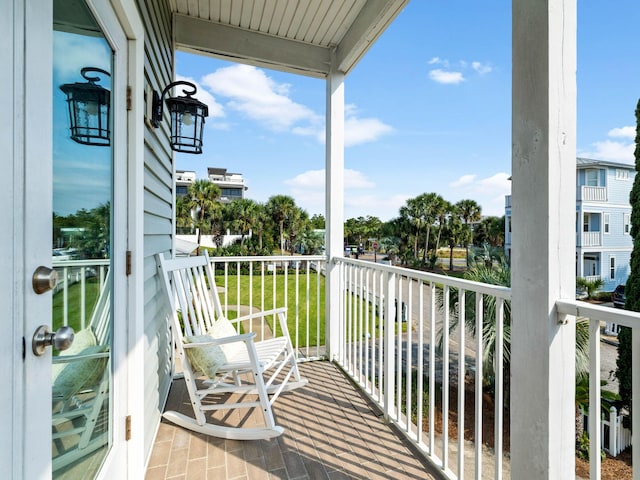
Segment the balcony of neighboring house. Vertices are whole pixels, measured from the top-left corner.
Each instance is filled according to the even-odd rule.
[[[602,220],[604,216],[600,213],[587,213],[583,213],[582,231],[577,234],[576,243],[576,247],[598,247],[602,246],[602,239],[603,229],[608,228],[608,224],[603,225]]]
[[[360,260],[314,256],[289,257],[211,257],[225,313],[265,310],[275,305],[288,307],[288,326],[302,371],[309,380],[308,386],[282,395],[274,404],[275,421],[286,429],[283,435],[271,440],[241,441],[224,440],[190,432],[163,420],[148,465],[147,480],[209,474],[209,478],[283,478],[287,479],[382,478],[422,479],[427,478],[510,478],[510,377],[507,360],[510,349],[511,289]],[[615,451],[606,422],[600,415],[600,384],[612,367],[601,359],[600,323],[615,321],[640,333],[640,315],[572,300],[556,302],[559,322],[567,315],[579,317],[589,332],[589,374],[592,397],[588,429],[591,439],[591,463],[578,461],[580,478],[600,478],[600,449]],[[166,408],[192,413],[182,378],[175,377]],[[325,306],[327,269],[337,268],[340,288]],[[251,415],[242,413],[217,419],[229,425],[245,425],[253,422]],[[258,336],[270,335],[272,323],[258,326]],[[573,349],[558,361],[573,365]],[[473,332],[492,332],[492,342],[487,344],[486,335],[474,336]],[[334,316],[324,316],[334,301],[338,303]],[[327,357],[327,344],[333,342],[331,361]],[[327,339],[324,318],[331,322]],[[220,400],[233,403],[232,396]]]
[[[582,232],[578,234],[577,242],[577,246],[588,247],[596,247],[602,245],[602,232],[598,231],[585,231],[587,232]]]
[[[590,202],[607,202],[607,190],[606,186],[592,186],[582,185],[578,186],[577,193],[577,201]]]

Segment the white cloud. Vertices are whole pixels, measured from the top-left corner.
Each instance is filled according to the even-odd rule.
[[[377,217],[384,221],[388,221],[398,216],[401,208],[411,196],[404,194],[385,195],[378,192],[375,194],[367,194],[363,195],[345,194],[345,218],[356,218],[360,216],[372,215]]]
[[[592,143],[590,149],[578,151],[578,156],[583,157],[601,160],[605,160],[629,163],[633,163],[634,159],[635,141],[635,127],[627,126],[624,127],[614,128],[609,131],[607,135],[613,138],[619,138],[623,140],[605,140]]]
[[[509,179],[510,175],[502,171],[491,176],[478,179],[476,174],[467,174],[462,176],[448,185],[452,188],[450,201],[455,202],[465,198],[472,199],[479,203],[482,207],[482,215],[489,215],[500,216],[504,215],[504,196],[511,193],[511,182]]]
[[[585,151],[579,151],[578,156],[583,157],[600,160],[608,160],[629,163],[633,163],[635,143],[626,143],[607,140],[599,142],[592,143],[592,149]]]
[[[62,83],[85,82],[80,73],[81,69],[85,67],[94,67],[102,69],[106,71],[111,71],[111,52],[107,43],[103,38],[82,36],[59,31],[55,31],[53,36],[54,48],[55,52],[63,52],[63,54],[53,55],[53,68],[57,79]],[[98,84],[105,85],[105,81],[101,80]],[[104,77],[100,74],[96,74],[97,76]]]
[[[386,195],[378,190],[376,184],[367,178],[364,173],[353,169],[344,169],[345,207],[345,218],[349,218],[368,215],[378,216],[381,220],[386,221],[398,215],[399,209],[410,196],[402,194]],[[289,186],[291,196],[296,200],[296,204],[311,214],[325,212],[325,169],[309,170],[284,181],[284,184]],[[374,193],[369,192],[375,189]]]
[[[345,119],[345,146],[352,146],[364,143],[376,141],[381,136],[389,133],[393,131],[393,128],[376,118],[360,118],[353,116]]]
[[[620,138],[624,138],[635,139],[636,131],[636,127],[632,126],[624,126],[626,127],[615,128],[611,129],[608,133],[608,137]]]
[[[465,81],[464,75],[460,72],[450,71],[445,71],[441,69],[436,69],[429,71],[429,78],[434,81],[438,83],[445,84],[458,84]]]
[[[218,97],[225,97],[229,99],[225,106],[263,124],[266,128],[276,131],[289,131],[296,135],[313,137],[320,143],[325,143],[325,123],[323,117],[304,105],[296,102],[289,97],[291,86],[285,83],[277,83],[262,70],[252,66],[236,65],[219,69],[201,78],[201,83]],[[375,117],[360,118],[356,115],[357,109],[354,104],[345,105],[345,147],[375,141],[382,136],[393,131],[392,127]],[[220,112],[224,113],[223,107],[216,103]],[[219,128],[229,129],[229,125],[225,124]],[[212,101],[217,101],[207,93]]]
[[[222,105],[218,103],[214,97],[198,82],[192,78],[179,75],[176,75],[176,81],[186,81],[192,83],[196,86],[197,92],[193,97],[204,103],[208,106],[208,110],[209,118],[224,117],[225,113]],[[180,85],[181,86],[174,87],[172,94],[181,96],[183,95],[182,90],[184,87],[189,92],[188,87]]]
[[[471,184],[475,179],[477,175],[469,174],[468,175],[464,175],[462,176],[457,180],[449,184],[451,187],[456,188]]]
[[[345,147],[349,147],[365,143],[377,141],[381,136],[391,133],[394,129],[380,120],[374,117],[361,118],[356,115],[357,107],[351,103],[345,106],[345,124],[344,128],[345,138]],[[325,128],[317,126],[306,126],[304,127],[294,127],[291,133],[304,136],[313,136],[321,143],[325,143]]]
[[[480,75],[489,74],[492,70],[491,64],[478,61],[471,61],[461,60],[451,63],[449,60],[438,57],[433,57],[426,63],[429,65],[438,65],[442,67],[430,70],[428,74],[429,78],[437,83],[446,84],[458,84],[467,80],[465,73],[471,70]]]
[[[288,96],[290,92],[290,85],[283,83],[279,84],[270,77],[262,70],[252,66],[244,65],[236,65],[228,67],[221,68],[203,77],[202,83],[215,94],[229,98],[228,107],[238,111],[251,118],[262,123],[268,128],[277,131],[289,130],[296,124],[300,122],[318,123],[321,117],[305,106],[294,101]]]
[[[284,183],[294,188],[309,189],[314,189],[324,191],[325,185],[325,169],[318,170],[310,170],[302,173],[290,179],[286,179]],[[367,189],[374,188],[375,184],[366,178],[362,172],[352,169],[344,169],[344,185],[345,189]]]
[[[492,71],[492,67],[488,64],[482,64],[481,62],[475,61],[473,62],[472,63],[472,68],[478,73],[482,75],[489,73]]]

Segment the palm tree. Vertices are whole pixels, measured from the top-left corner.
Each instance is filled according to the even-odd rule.
[[[365,231],[367,238],[372,239],[370,238],[379,239],[381,232],[383,223],[378,217],[374,216],[370,216],[368,215],[365,219]]]
[[[231,224],[233,229],[241,234],[241,248],[243,247],[246,235],[254,229],[256,222],[257,224],[258,210],[257,203],[250,199],[237,199],[228,204],[229,213],[231,216]]]
[[[576,286],[584,290],[587,294],[588,299],[592,299],[595,294],[604,284],[603,278],[597,278],[590,280],[586,278],[582,277],[578,277],[576,280]]]
[[[472,222],[480,221],[481,217],[481,207],[476,201],[468,199],[464,199],[456,203],[456,207],[466,226],[470,233],[469,237],[471,237],[471,230],[469,224]],[[468,268],[469,266],[469,257],[468,240],[465,244],[466,256],[466,262]]]
[[[481,244],[487,241],[491,246],[500,247],[504,246],[504,216],[500,217],[490,216],[492,217],[485,217],[480,224],[474,233],[474,244]]]
[[[436,256],[439,248],[439,244],[442,232],[445,227],[447,217],[452,214],[454,208],[451,203],[441,198],[435,206],[435,215],[439,225],[437,238],[436,242],[435,253]]]
[[[176,227],[181,228],[191,228],[193,225],[193,219],[191,215],[191,211],[189,207],[189,198],[185,195],[176,197]]]
[[[287,224],[287,235],[289,242],[289,249],[292,256],[295,252],[295,248],[296,240],[300,234],[308,230],[309,232],[311,229],[309,223],[308,213],[304,210],[296,206],[291,212]]]
[[[207,227],[211,228],[211,218],[214,218],[216,209],[218,209],[220,205],[218,201],[221,195],[220,188],[207,180],[201,179],[194,182],[188,187],[187,194],[188,199],[187,206],[191,211],[195,211],[196,216],[195,225],[198,230],[198,235],[197,240],[198,246],[196,254],[199,254],[202,229]]]
[[[496,297],[485,295],[483,305],[483,317],[484,321],[482,329],[483,353],[483,372],[488,380],[495,378],[494,363],[497,332],[496,315]],[[450,293],[450,333],[454,332],[460,324],[460,316],[463,317],[464,328],[476,337],[475,292],[467,292],[465,300],[465,312],[459,312],[458,305],[458,291],[454,289]],[[477,264],[465,272],[464,279],[492,285],[510,286],[511,274],[509,264],[503,263],[497,267]],[[575,364],[577,381],[589,373],[589,319],[578,317],[576,321],[576,353]],[[504,377],[507,382],[509,378],[511,309],[510,301],[504,301],[503,343]],[[441,312],[444,308],[444,302],[442,290],[438,290],[436,301]],[[438,342],[441,346],[443,336],[441,331],[438,338]]]
[[[400,215],[412,226],[413,240],[413,254],[414,258],[418,259],[418,243],[420,231],[423,227],[423,221],[420,209],[420,202],[415,198],[411,198],[406,201],[406,205],[400,208]]]
[[[457,215],[451,215],[447,220],[445,228],[445,233],[450,250],[449,261],[449,270],[453,272],[453,251],[456,246],[462,243],[468,244],[470,236],[470,231],[467,226],[463,224]]]
[[[294,211],[296,207],[294,199],[292,197],[284,195],[276,195],[269,198],[266,205],[266,209],[273,220],[277,223],[279,228],[280,250],[282,256],[284,253],[284,227],[285,221],[287,221]]]
[[[401,240],[397,237],[383,237],[379,243],[379,250],[387,255],[393,265],[395,257],[399,254],[400,250],[400,246]]]
[[[296,245],[301,253],[304,255],[314,255],[319,254],[322,250],[324,239],[322,234],[315,232],[311,229],[307,229],[302,232],[297,236],[296,241]]]

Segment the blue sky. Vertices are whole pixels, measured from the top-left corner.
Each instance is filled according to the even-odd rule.
[[[385,221],[395,217],[406,200],[426,192],[436,192],[452,203],[467,197],[479,202],[485,215],[503,215],[505,194],[509,194],[511,162],[511,3],[503,0],[431,2],[412,0],[346,79],[345,218],[373,215]],[[207,167],[220,167],[243,174],[249,188],[246,196],[262,203],[275,194],[289,194],[311,215],[324,212],[324,135],[325,81],[178,52],[176,67],[177,76],[195,81],[200,88],[197,97],[211,106],[205,129],[203,155],[176,155],[177,169],[193,170],[204,179]],[[635,0],[585,0],[578,2],[578,84],[577,155],[598,159],[633,163],[635,124],[634,110],[640,94],[640,63],[637,51],[640,44],[640,7]]]
[[[110,201],[112,186],[111,156],[112,152],[110,147],[99,147],[83,145],[73,141],[70,137],[68,108],[65,95],[59,87],[65,83],[86,83],[80,72],[83,67],[95,67],[111,72],[111,50],[106,40],[102,37],[80,35],[58,31],[54,31],[53,40],[53,83],[52,87],[53,103],[53,211],[60,216],[72,214],[83,208],[89,210]],[[89,75],[99,77],[97,84],[110,90],[110,77],[101,74],[89,73]]]

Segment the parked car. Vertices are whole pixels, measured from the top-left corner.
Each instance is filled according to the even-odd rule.
[[[614,290],[612,294],[612,298],[614,307],[619,308],[623,308],[625,304],[626,299],[625,294],[625,285],[618,285]]]

